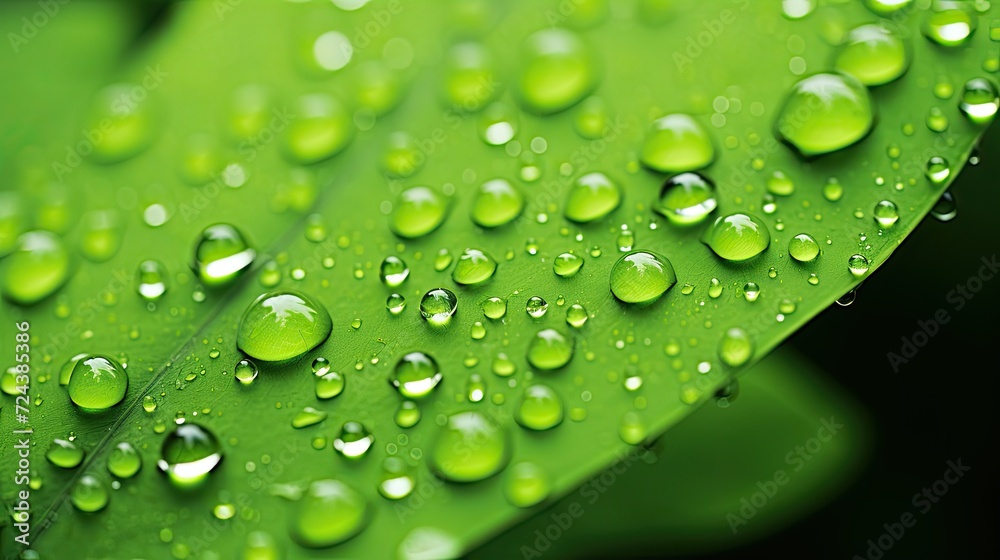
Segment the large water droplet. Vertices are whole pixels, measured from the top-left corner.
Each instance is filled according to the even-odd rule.
[[[473,411],[454,413],[448,417],[446,423],[433,446],[430,456],[430,466],[440,478],[454,482],[474,482],[488,478],[498,473],[509,463],[511,456],[511,445],[509,430],[486,415]]]
[[[435,326],[444,326],[448,324],[455,313],[457,309],[458,299],[454,293],[444,288],[437,288],[429,291],[421,298],[420,307],[421,316],[431,324]]]
[[[380,278],[385,285],[389,287],[399,287],[407,278],[410,271],[406,263],[401,258],[391,255],[385,258],[381,264],[379,274]]]
[[[499,93],[496,65],[489,50],[481,44],[472,42],[463,42],[453,46],[448,50],[445,61],[444,95],[449,104],[461,111],[478,111]]]
[[[98,92],[91,106],[88,121],[88,130],[94,131],[91,141],[94,157],[100,161],[109,163],[125,160],[139,153],[148,146],[153,137],[154,115],[148,95],[148,89],[136,84],[121,83],[107,86]]]
[[[866,24],[853,29],[839,48],[835,61],[835,69],[856,77],[863,85],[876,86],[890,82],[905,74],[909,64],[909,54],[903,39],[895,32],[885,26],[877,24]]]
[[[166,284],[167,272],[165,266],[157,260],[148,259],[141,262],[139,265],[137,277],[137,290],[141,297],[149,301],[155,301],[162,297],[167,288]]]
[[[165,439],[161,449],[161,458],[156,465],[177,485],[183,487],[195,486],[204,481],[208,475],[222,459],[221,447],[215,435],[206,428],[192,423],[185,423],[177,426]]]
[[[653,207],[656,211],[666,217],[673,223],[679,225],[688,225],[698,223],[705,219],[717,206],[716,192],[714,182],[698,173],[689,172],[676,175],[667,180],[661,189],[657,204]]]
[[[82,409],[90,411],[100,411],[105,410],[117,404],[123,400],[128,387],[129,381],[127,373],[117,361],[107,356],[99,355],[89,355],[76,363],[68,385],[69,395],[74,404]]]
[[[332,321],[324,306],[312,297],[302,293],[289,291],[264,293],[248,306],[241,319],[237,336],[237,347],[251,357],[264,361],[275,362],[293,359],[318,346],[328,338],[332,330]]]
[[[482,302],[482,309],[485,316],[493,320],[501,319],[506,314],[507,306],[506,300],[493,296]]]
[[[542,329],[530,340],[527,352],[527,361],[535,368],[541,370],[555,370],[567,365],[573,357],[574,349],[573,338],[555,329]]]
[[[544,468],[532,462],[521,462],[511,466],[505,476],[504,485],[504,494],[509,503],[517,507],[528,508],[538,504],[545,500],[550,494],[552,490],[552,481],[550,476]]]
[[[621,188],[605,174],[598,172],[593,172],[584,175],[575,180],[569,191],[565,209],[565,217],[573,222],[584,223],[600,219],[608,215],[620,205],[622,198]]]
[[[344,423],[337,437],[333,442],[333,446],[336,451],[347,458],[354,459],[358,459],[362,457],[369,451],[375,440],[374,436],[362,423],[354,421],[349,421]]]
[[[730,261],[745,261],[758,255],[768,248],[770,241],[770,232],[760,219],[746,213],[737,213],[717,218],[715,222],[706,232],[703,240],[718,256]]]
[[[805,233],[801,233],[792,238],[789,242],[788,249],[790,256],[800,262],[811,262],[819,255],[820,249],[818,244],[812,236]]]
[[[864,138],[874,125],[874,113],[870,97],[864,85],[851,76],[825,73],[805,78],[794,85],[791,93],[781,109],[776,125],[778,134],[805,156],[814,156],[840,150]]]
[[[107,459],[107,465],[108,471],[116,477],[125,479],[133,477],[141,469],[142,463],[141,457],[134,447],[129,442],[120,442],[110,452]]]
[[[369,503],[364,496],[343,482],[333,479],[313,481],[297,504],[289,528],[289,534],[296,543],[307,548],[325,548],[344,542],[358,534],[367,526],[370,514]]]
[[[924,35],[932,41],[940,45],[950,47],[960,46],[969,41],[977,27],[977,16],[959,2],[943,2],[942,5],[954,6],[939,11],[933,10],[928,13],[923,28]]]
[[[534,319],[540,319],[546,314],[548,307],[546,300],[539,296],[532,296],[526,301],[525,308],[527,314]]]
[[[677,279],[671,263],[666,257],[650,251],[636,251],[622,256],[612,268],[610,278],[610,288],[613,295],[619,300],[626,303],[646,304],[655,301],[676,283]]]
[[[481,284],[489,280],[493,275],[497,268],[497,263],[491,255],[479,249],[467,248],[459,258],[458,262],[452,272],[452,278],[457,284],[464,285],[476,285]]]
[[[448,211],[448,201],[435,190],[425,186],[415,186],[402,191],[394,207],[390,220],[390,227],[395,234],[405,238],[414,238],[423,236],[433,231],[443,223]]]
[[[89,513],[96,512],[106,507],[109,501],[109,493],[107,488],[103,482],[95,476],[90,474],[85,474],[76,481],[70,494],[70,500],[74,506],[80,511]]]
[[[996,85],[991,81],[985,78],[973,78],[965,83],[960,103],[960,109],[970,121],[979,124],[988,123],[993,119],[1000,107],[1000,96]]]
[[[848,267],[850,271],[856,278],[866,274],[870,267],[870,263],[868,259],[862,255],[858,254],[854,254],[848,258]]]
[[[899,217],[897,206],[892,202],[887,200],[883,200],[877,203],[873,211],[873,216],[875,220],[881,227],[886,228],[895,224]]]
[[[584,259],[572,253],[562,253],[553,260],[553,270],[556,275],[565,278],[569,278],[575,276],[584,265]]]
[[[45,456],[49,462],[58,467],[66,469],[74,468],[83,462],[84,455],[84,451],[71,441],[63,439],[54,439],[47,451]]]
[[[256,255],[255,250],[250,247],[242,233],[232,225],[222,223],[208,226],[202,233],[196,245],[194,253],[195,257],[194,267],[203,283],[209,286],[215,286],[227,283],[235,279],[241,272],[249,267]]]
[[[727,329],[719,345],[718,353],[720,360],[727,365],[733,367],[737,367],[746,363],[752,358],[754,349],[752,340],[746,331],[738,327]]]
[[[347,147],[354,135],[354,126],[351,115],[339,100],[327,94],[317,93],[299,97],[292,112],[295,116],[286,126],[283,137],[285,150],[288,156],[298,163],[314,163],[332,157]]]
[[[551,387],[543,384],[535,384],[525,389],[519,406],[517,410],[516,421],[523,427],[533,430],[546,430],[556,426],[563,421],[563,404],[561,399]]]
[[[385,459],[382,464],[382,470],[378,487],[379,493],[384,497],[391,500],[398,500],[406,497],[412,492],[416,484],[413,474],[414,469],[411,467],[400,457],[390,456]]]
[[[413,399],[427,397],[442,380],[442,374],[436,361],[429,355],[419,351],[409,353],[403,356],[395,366],[390,382],[404,397]]]
[[[417,424],[421,417],[421,411],[414,401],[402,401],[395,412],[394,420],[397,425],[402,428],[409,428]]]
[[[483,183],[478,190],[472,207],[471,216],[472,220],[478,225],[489,228],[496,227],[507,224],[519,216],[523,210],[525,203],[523,194],[507,180],[498,178]]]
[[[715,160],[715,149],[710,137],[704,127],[690,115],[677,113],[664,116],[654,121],[644,141],[640,155],[640,161],[649,168],[662,172],[675,173],[698,170],[708,166]]]
[[[589,48],[579,36],[571,31],[559,27],[537,31],[526,39],[522,54],[523,67],[518,82],[519,98],[527,108],[540,114],[552,114],[566,109],[583,100],[597,84],[599,73]]]
[[[25,233],[18,237],[16,250],[3,260],[3,294],[12,302],[23,305],[33,304],[49,296],[61,287],[69,279],[70,265],[69,254],[62,240],[53,233],[39,230]]]

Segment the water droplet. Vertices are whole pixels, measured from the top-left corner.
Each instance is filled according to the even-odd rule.
[[[382,464],[382,470],[378,487],[379,493],[384,497],[391,500],[398,500],[406,497],[412,492],[416,484],[413,473],[414,469],[408,466],[404,460],[398,457],[387,457]]]
[[[638,445],[646,439],[648,432],[646,427],[639,416],[634,412],[628,412],[623,417],[622,422],[619,428],[619,436],[624,442],[630,445]]]
[[[864,0],[865,5],[872,11],[878,15],[887,16],[909,6],[914,0]]]
[[[848,75],[828,74],[818,74],[802,80],[795,84],[778,117],[776,128],[780,136],[805,156],[814,156],[840,150],[857,142],[868,134],[874,124],[874,114],[870,97],[864,85]]]
[[[109,501],[109,493],[107,488],[103,482],[95,476],[90,474],[85,474],[76,481],[70,494],[70,500],[74,506],[80,511],[90,513],[96,512],[106,507]]]
[[[448,324],[455,313],[457,309],[458,299],[454,293],[444,288],[437,288],[429,291],[422,297],[420,304],[420,310],[422,317],[434,326],[444,326]]]
[[[417,404],[412,401],[402,401],[395,412],[394,420],[399,427],[404,428],[409,428],[417,424],[421,417],[421,412]]]
[[[635,244],[635,236],[633,232],[627,228],[627,226],[623,225],[616,239],[616,244],[620,252],[626,252],[631,250]]]
[[[495,296],[489,298],[482,303],[482,308],[484,315],[488,318],[495,320],[503,318],[506,313],[507,308],[507,304],[506,300]]]
[[[390,255],[385,258],[381,263],[379,276],[383,283],[389,287],[398,287],[406,280],[410,272],[408,266],[401,258]]]
[[[395,132],[388,137],[388,144],[382,154],[380,161],[382,169],[389,175],[396,178],[406,178],[417,172],[427,159],[420,150],[415,138],[406,132]]]
[[[476,285],[481,284],[489,280],[493,275],[497,268],[497,262],[487,253],[479,249],[467,248],[459,258],[458,262],[452,272],[452,278],[457,284],[464,285]]]
[[[601,98],[593,96],[583,101],[574,117],[574,126],[577,133],[582,137],[586,139],[597,139],[602,137],[608,128],[611,117],[609,108],[606,102]]]
[[[957,216],[957,206],[954,198],[950,191],[946,191],[942,195],[932,209],[931,214],[937,219],[942,222],[947,222],[953,219]]]
[[[221,447],[215,435],[206,428],[194,423],[179,424],[165,439],[161,449],[161,458],[157,463],[159,468],[176,484],[183,487],[194,486],[205,480],[209,474],[222,459]]]
[[[451,253],[446,249],[441,249],[435,257],[434,264],[434,269],[439,272],[443,271],[449,267],[453,261],[453,257]]]
[[[895,32],[886,26],[878,24],[866,24],[855,28],[849,32],[844,42],[839,48],[834,63],[835,69],[853,76],[866,86],[875,86],[885,84],[897,79],[905,73],[909,64],[909,54],[903,39]]]
[[[960,46],[966,43],[971,37],[977,26],[977,17],[969,10],[959,7],[937,11],[932,11],[928,14],[923,27],[923,33],[930,40],[940,45],[950,47]],[[955,2],[947,2],[948,5],[961,6]]]
[[[62,240],[53,233],[39,230],[25,233],[17,237],[16,250],[4,259],[3,292],[8,299],[17,304],[28,305],[41,301],[59,289],[69,279],[70,265],[69,254]]]
[[[407,398],[414,399],[424,398],[430,394],[442,380],[442,374],[438,365],[434,358],[423,352],[416,351],[405,354],[397,363],[389,381],[398,391],[402,395]]]
[[[865,274],[869,270],[870,264],[867,258],[859,254],[855,254],[848,258],[848,266],[850,271],[855,277],[859,277]]]
[[[517,410],[516,421],[524,428],[541,431],[555,427],[562,422],[564,414],[562,400],[552,388],[543,384],[535,384],[525,389],[522,395],[521,401]]]
[[[209,286],[215,286],[227,283],[234,279],[253,262],[256,253],[249,245],[241,232],[231,225],[227,224],[216,224],[206,228],[202,233],[195,248],[194,267],[203,283]]]
[[[729,261],[744,261],[759,255],[767,249],[770,243],[770,234],[767,228],[761,220],[749,214],[738,213],[717,218],[713,225],[706,231],[703,241],[720,257]]]
[[[332,371],[324,374],[317,379],[315,383],[315,394],[318,399],[324,400],[333,398],[341,394],[345,388],[346,382],[345,378],[339,373]]]
[[[558,276],[565,278],[573,277],[578,273],[584,264],[584,260],[580,257],[572,253],[562,253],[553,260],[553,272]]]
[[[622,198],[621,188],[604,173],[593,172],[584,175],[575,180],[570,188],[564,212],[567,219],[580,223],[591,222],[605,217],[620,205]]]
[[[933,156],[928,160],[925,173],[929,180],[935,184],[943,184],[950,176],[951,172],[949,163],[945,158],[938,156]]]
[[[474,403],[481,402],[485,396],[486,388],[485,382],[479,374],[473,374],[470,375],[466,385],[466,397],[469,401]]]
[[[301,546],[314,549],[330,547],[348,540],[358,534],[367,526],[370,515],[369,503],[364,496],[343,482],[333,479],[312,481],[302,498],[296,504],[294,513],[289,526],[289,533],[292,539]],[[267,558],[278,558],[277,554]]]
[[[401,294],[393,293],[388,296],[386,300],[386,309],[393,315],[399,315],[404,311],[406,304],[405,298]]]
[[[110,452],[107,459],[107,469],[113,475],[119,478],[125,479],[133,477],[141,468],[142,464],[141,456],[131,444],[127,442],[120,442]]]
[[[757,300],[760,294],[760,290],[759,285],[754,282],[747,282],[743,287],[744,296],[748,302],[753,302]]]
[[[897,206],[892,202],[887,200],[883,200],[877,203],[873,211],[873,215],[875,220],[881,227],[886,228],[895,224],[899,217]]]
[[[405,238],[415,238],[423,236],[435,230],[443,223],[448,211],[448,203],[437,191],[425,186],[415,186],[402,191],[397,202],[394,207],[390,220],[390,227],[395,234]]]
[[[536,319],[543,317],[547,313],[548,304],[544,299],[538,296],[531,296],[526,302],[526,311],[529,316]]]
[[[784,172],[775,170],[768,178],[766,184],[767,190],[772,194],[780,196],[789,196],[794,193],[795,189],[794,183]]]
[[[94,157],[100,161],[110,163],[126,160],[144,150],[153,138],[153,127],[155,113],[147,96],[149,90],[137,84],[121,83],[110,85],[99,91],[91,105],[87,121],[87,130],[103,132],[91,138]]]
[[[485,110],[479,120],[479,135],[488,145],[497,146],[505,145],[513,139],[518,129],[518,115],[511,107],[502,103],[494,103]]]
[[[339,100],[328,94],[317,93],[302,96],[298,99],[292,112],[295,116],[285,127],[283,141],[286,154],[297,163],[307,164],[321,161],[335,155],[347,147],[354,135],[354,126],[351,114]]]
[[[644,251],[637,251],[622,256],[613,266],[610,277],[610,289],[614,296],[622,302],[644,304],[654,302],[676,283],[677,279],[671,263],[666,257],[652,252]]]
[[[82,409],[90,411],[103,411],[117,404],[123,400],[129,383],[128,375],[119,363],[112,358],[102,355],[89,355],[76,363],[68,385],[69,395],[74,404]]]
[[[501,226],[510,222],[521,214],[525,205],[524,195],[507,180],[498,178],[483,183],[479,188],[475,197],[471,213],[472,220],[479,226],[490,228]]]
[[[137,290],[141,297],[149,301],[156,301],[165,293],[167,272],[165,266],[158,261],[150,259],[142,261],[139,265],[137,278],[138,282]]]
[[[471,337],[475,340],[480,340],[485,337],[487,332],[485,326],[480,321],[476,321],[471,327],[470,332]]]
[[[836,202],[842,198],[844,190],[840,182],[834,178],[830,178],[823,188],[823,195],[825,199],[831,202]]]
[[[973,78],[965,83],[960,103],[960,109],[970,121],[980,124],[988,123],[992,120],[1000,107],[1000,94],[995,83],[985,78]]]
[[[649,168],[662,172],[674,173],[698,170],[711,164],[715,157],[715,150],[710,137],[702,125],[691,116],[677,113],[664,116],[654,121],[644,141],[640,155],[640,161]]]
[[[746,363],[752,358],[754,349],[752,341],[748,333],[739,327],[735,327],[727,330],[723,336],[719,346],[718,353],[720,360],[725,364],[731,367],[738,367]]]
[[[701,222],[716,208],[717,204],[715,185],[711,180],[698,173],[689,172],[676,175],[667,180],[661,189],[658,201],[654,208],[659,213],[666,217],[673,223],[679,225],[688,225]]]
[[[111,210],[98,210],[87,213],[81,221],[82,234],[80,242],[81,254],[90,261],[99,263],[107,261],[117,253],[121,245],[122,237],[122,225],[117,211]]]
[[[562,111],[576,104],[589,94],[598,82],[599,72],[588,47],[580,36],[569,30],[558,28],[551,28],[536,32],[526,39],[520,60],[524,63],[518,80],[518,97],[527,108],[539,114],[550,114]]]
[[[455,108],[461,111],[477,111],[488,103],[497,94],[495,83],[498,79],[493,58],[489,50],[481,44],[472,42],[462,42],[451,47],[446,55],[445,68],[444,93],[445,99]]]
[[[145,395],[143,398],[142,405],[145,412],[150,413],[155,411],[157,407],[157,403],[154,397],[150,395]]]
[[[808,234],[802,233],[792,238],[789,243],[788,248],[789,255],[796,260],[800,262],[811,262],[819,255],[820,249],[818,244],[813,237]]]
[[[716,299],[722,295],[723,290],[723,286],[720,281],[716,278],[711,278],[708,293],[711,298]]]
[[[454,482],[473,482],[483,480],[502,471],[510,461],[512,448],[511,438],[508,430],[486,415],[473,411],[467,411],[453,414],[447,417],[446,423],[433,446],[429,459],[431,468],[442,479]]]
[[[505,476],[504,485],[504,494],[509,503],[517,507],[528,508],[538,504],[545,500],[551,493],[553,484],[550,476],[544,468],[532,462],[523,462],[512,465]]]
[[[567,309],[566,316],[566,323],[575,328],[582,328],[589,318],[587,310],[580,304],[573,304]]]
[[[84,456],[84,451],[71,441],[64,439],[54,439],[47,451],[45,456],[49,462],[58,467],[66,469],[74,468],[82,463]]]
[[[949,122],[947,118],[940,109],[936,107],[932,107],[929,111],[926,120],[926,124],[929,130],[936,132],[943,132],[948,128]]]
[[[325,411],[318,410],[313,407],[305,407],[295,415],[291,421],[291,426],[294,428],[299,429],[315,425],[326,419],[328,415]]]
[[[298,357],[323,343],[329,336],[332,330],[332,321],[324,306],[310,296],[299,292],[283,291],[262,294],[248,306],[241,319],[237,336],[237,347],[250,357],[269,362],[285,361]]]
[[[357,459],[362,457],[366,454],[373,444],[375,440],[374,436],[361,422],[349,421],[344,423],[338,436],[333,442],[333,446],[335,450],[345,457],[353,459]]]
[[[554,370],[565,366],[572,359],[574,351],[573,339],[556,329],[544,329],[535,334],[529,343],[527,354],[527,361],[535,368],[541,370]]]

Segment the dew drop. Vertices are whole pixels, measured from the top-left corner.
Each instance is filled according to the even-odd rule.
[[[717,199],[715,186],[712,181],[698,173],[690,172],[676,175],[667,180],[662,187],[654,209],[677,225],[688,225],[702,222],[717,206]]]
[[[99,511],[106,507],[109,501],[109,493],[105,484],[95,476],[90,474],[85,474],[78,479],[74,485],[70,493],[70,500],[76,509],[83,512],[90,513]]]
[[[850,271],[855,277],[859,277],[865,274],[869,270],[870,266],[869,260],[861,254],[855,254],[848,258],[848,267]]]
[[[971,121],[978,124],[985,124],[992,120],[1000,107],[1000,96],[996,85],[991,81],[985,78],[973,78],[965,83],[959,107],[963,114]]]
[[[333,446],[336,451],[347,458],[354,459],[358,459],[364,456],[369,450],[373,444],[375,439],[373,434],[360,422],[353,421],[349,421],[344,423],[337,437],[333,442]]]
[[[423,236],[435,230],[443,223],[448,211],[448,203],[437,191],[425,186],[415,186],[402,191],[390,217],[390,227],[395,234],[405,238],[415,238]]]
[[[202,282],[207,286],[216,286],[228,283],[232,281],[250,266],[256,256],[255,250],[250,247],[242,233],[232,225],[221,223],[207,227],[203,231],[194,249],[194,268]]]
[[[647,134],[639,156],[641,163],[654,170],[669,173],[676,173],[699,170],[709,165],[715,160],[715,149],[710,137],[704,127],[690,115],[677,113],[664,116],[653,122],[651,129]]]
[[[68,386],[69,396],[73,403],[80,408],[87,411],[103,411],[119,403],[124,399],[129,383],[128,375],[122,366],[113,358],[102,355],[89,355],[76,362]]]
[[[483,480],[497,474],[506,467],[510,460],[512,449],[511,437],[508,430],[488,416],[474,411],[455,413],[447,417],[446,422],[433,446],[429,459],[432,470],[442,479],[453,482],[473,482]]]
[[[438,288],[428,291],[422,298],[420,304],[420,312],[422,317],[429,323],[434,326],[444,326],[448,324],[455,313],[457,309],[458,299],[454,293],[444,288]]]
[[[547,430],[556,426],[562,422],[564,413],[562,400],[552,388],[543,384],[536,384],[524,389],[515,420],[524,428],[538,431]]]
[[[142,298],[148,301],[156,301],[161,298],[166,291],[166,282],[167,272],[165,266],[157,260],[148,259],[143,261],[139,264],[137,278],[137,291]]]
[[[241,319],[237,336],[237,347],[252,358],[268,362],[279,362],[293,359],[317,347],[328,338],[332,330],[332,321],[325,307],[312,297],[303,293],[290,291],[264,293],[248,306]]]
[[[482,227],[490,228],[502,226],[516,219],[523,211],[525,204],[524,195],[507,180],[498,178],[483,183],[479,188],[476,194],[471,213],[472,221]]]
[[[339,100],[328,94],[316,93],[302,96],[298,99],[292,112],[295,116],[284,128],[283,143],[286,154],[297,163],[306,164],[319,162],[335,155],[347,147],[354,135],[354,125],[350,113]]]
[[[535,319],[540,319],[546,314],[548,307],[548,303],[542,298],[538,296],[531,296],[526,302],[526,313],[531,317]]]
[[[761,220],[749,214],[738,213],[717,218],[713,225],[706,231],[703,241],[720,257],[726,260],[738,262],[750,259],[764,252],[770,244],[770,234],[767,228]]]
[[[333,479],[313,481],[297,504],[289,526],[289,534],[296,543],[307,548],[327,548],[348,540],[358,534],[367,526],[370,515],[369,503],[364,496],[343,482]],[[278,558],[277,554],[266,558]]]
[[[389,380],[401,395],[410,399],[419,399],[430,395],[442,379],[442,374],[436,360],[426,353],[417,351],[406,354],[398,361]]]
[[[617,208],[621,204],[622,196],[620,187],[605,174],[598,172],[591,172],[576,179],[570,188],[564,212],[567,219],[579,223],[591,222],[605,217]]]
[[[16,249],[3,260],[3,292],[5,297],[16,304],[30,305],[42,300],[54,293],[70,278],[70,261],[69,254],[62,240],[53,233],[39,230],[25,233],[17,238]]]
[[[580,304],[573,304],[567,309],[566,316],[566,323],[575,328],[582,328],[589,318],[587,310]]]
[[[851,76],[825,73],[805,78],[794,85],[779,114],[776,124],[778,134],[805,156],[810,157],[840,150],[857,142],[868,134],[874,123],[874,113],[870,97],[864,85]],[[802,120],[799,115],[808,115]]]
[[[738,367],[746,363],[752,358],[754,349],[752,341],[748,333],[744,330],[738,327],[734,327],[727,330],[723,336],[719,346],[718,353],[720,360],[727,365],[731,367]]]
[[[527,354],[527,362],[538,370],[555,370],[567,365],[573,357],[574,350],[572,338],[555,329],[543,329],[534,336],[529,343]]]
[[[141,469],[142,463],[141,457],[134,447],[129,442],[119,442],[110,452],[107,459],[107,469],[113,475],[119,478],[125,479],[133,477]]]
[[[646,304],[654,302],[677,282],[677,278],[671,263],[666,257],[649,251],[636,251],[622,256],[612,268],[610,276],[610,288],[613,295],[619,300],[626,303]]]
[[[599,71],[588,47],[580,36],[573,32],[562,28],[551,28],[539,31],[529,36],[525,41],[520,59],[523,65],[517,83],[517,95],[525,107],[534,112],[545,115],[560,112],[578,103],[592,91],[599,79]]]
[[[835,69],[853,76],[866,86],[875,86],[885,84],[897,79],[905,73],[909,64],[909,54],[903,39],[888,27],[878,24],[866,24],[855,28],[849,32],[843,44],[839,47],[834,64]]]
[[[167,474],[173,483],[182,487],[188,487],[200,484],[222,459],[221,447],[215,435],[207,429],[194,423],[179,424],[165,439],[161,449],[161,458],[157,464],[160,470]]]
[[[479,285],[489,280],[494,274],[497,268],[497,263],[491,255],[479,249],[471,248],[467,248],[459,258],[458,262],[452,272],[452,278],[458,285]]]
[[[892,202],[887,200],[883,200],[877,203],[873,211],[873,215],[875,220],[881,227],[886,228],[895,224],[899,217],[897,206]]]
[[[504,495],[508,502],[517,507],[524,508],[529,508],[543,502],[551,494],[553,485],[550,475],[538,464],[530,462],[521,462],[511,466],[504,479]]]

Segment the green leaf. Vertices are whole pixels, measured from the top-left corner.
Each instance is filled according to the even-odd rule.
[[[523,3],[464,2],[459,9],[379,1],[349,13],[327,4],[183,3],[158,38],[103,81],[142,84],[122,90],[131,111],[98,152],[114,164],[84,154],[76,165],[67,153],[91,136],[84,101],[67,110],[65,126],[4,147],[4,157],[30,146],[42,155],[17,162],[15,191],[30,199],[38,184],[58,179],[60,196],[24,202],[12,229],[54,228],[72,250],[72,278],[56,295],[27,308],[5,301],[0,337],[14,339],[14,322],[31,321],[32,407],[32,546],[44,554],[230,556],[267,537],[284,557],[323,557],[331,552],[299,546],[351,536],[351,527],[322,535],[289,529],[298,514],[311,511],[310,483],[333,478],[343,483],[314,486],[336,493],[362,521],[359,534],[335,548],[337,556],[388,557],[432,546],[443,556],[468,551],[531,512],[508,503],[510,477],[533,470],[504,463],[534,463],[550,480],[549,502],[572,491],[623,453],[654,440],[885,262],[958,174],[984,127],[958,111],[962,85],[996,65],[985,22],[965,46],[942,48],[919,34],[926,11],[909,7],[892,17],[914,61],[901,79],[870,90],[875,128],[855,145],[807,161],[775,138],[775,123],[793,85],[806,75],[833,69],[834,43],[853,27],[879,19],[859,3],[824,6],[801,19],[784,18],[777,5],[642,2],[539,6]],[[234,381],[240,317],[255,298],[272,289],[296,290],[319,300],[332,316],[333,332],[323,345],[288,363],[256,363],[260,374],[247,386]],[[58,381],[61,364],[81,352],[106,354],[128,365],[130,387],[123,403],[101,414],[76,410]],[[161,447],[179,419],[208,428],[221,445],[223,459],[199,488],[179,488],[156,470]],[[237,226],[257,253],[253,270],[227,286],[207,285],[191,272],[194,244],[204,227],[221,221]],[[700,166],[717,188],[718,208],[700,225],[678,226],[652,212],[666,175],[645,169],[639,159],[660,170]],[[436,443],[450,414],[472,410],[487,416],[485,441],[460,450],[468,467],[500,474],[468,485],[442,482],[429,467],[447,471]],[[444,379],[418,406],[423,418],[412,428],[400,428],[394,420],[402,398],[387,381],[399,358],[416,350],[434,356]],[[121,441],[137,449],[145,464],[137,477],[118,481],[107,508],[89,515],[71,507],[72,486],[86,473],[110,485],[105,461]],[[649,128],[664,115],[683,113],[706,130],[690,154],[656,160],[642,148]],[[520,219],[483,230],[470,219],[480,184],[506,178],[524,197]],[[620,268],[621,290],[610,291],[611,270],[627,245],[670,260],[659,286],[669,291],[647,305],[620,302],[653,299],[636,275]],[[525,387],[547,384],[564,404],[561,425],[536,433],[515,421]],[[415,493],[394,503],[376,493],[388,457],[400,457],[415,475]],[[458,311],[446,327],[432,327],[417,311],[422,294],[441,286],[457,294]],[[167,293],[153,305],[137,296],[136,269],[148,258],[166,267]],[[373,447],[358,461],[330,449],[346,422],[360,422],[374,437]],[[88,454],[82,467],[64,471],[45,462],[42,455],[54,438],[71,439]],[[732,230],[704,235],[717,216],[752,213],[769,235],[748,240]],[[419,185],[431,189],[409,193],[442,198],[440,216],[399,216],[402,190]],[[347,385],[333,400],[316,399],[312,361],[320,356]],[[247,83],[264,83],[272,93],[263,113],[232,122],[233,109],[255,99]],[[342,49],[311,57],[319,34],[338,29],[354,44],[346,66]],[[597,214],[568,211],[571,187],[579,178],[596,192]],[[491,277],[478,256],[457,274],[438,257],[443,249],[458,259],[469,248],[481,250],[498,265]],[[408,263],[408,279],[390,289],[379,280],[380,262],[392,254]],[[789,258],[791,239],[804,232],[819,242],[819,257],[805,264]],[[52,110],[26,90],[16,98],[15,120]],[[227,174],[204,177],[219,166],[183,154],[215,142]],[[950,161],[947,179],[929,183],[923,171],[932,156]],[[584,260],[582,268],[563,277],[552,270],[558,256],[570,252]],[[2,443],[11,448],[14,396],[4,401]],[[492,296],[506,300],[507,315],[490,320],[480,305]],[[577,328],[565,322],[574,303],[586,308],[588,320]],[[397,291],[408,303],[399,316],[386,311],[386,298]],[[491,372],[501,353],[517,371],[507,378]],[[868,271],[856,277],[847,266],[855,253],[868,259]],[[558,51],[559,62],[530,60],[546,43]],[[804,153],[823,149],[815,138],[792,134]],[[822,195],[831,176],[844,190],[837,202]],[[891,226],[886,223],[884,199],[894,203],[899,217]],[[320,124],[299,121],[306,110],[324,114]],[[14,473],[16,456],[4,453],[0,468]],[[947,130],[935,133],[924,121],[947,119]],[[574,30],[527,36],[554,24]],[[20,548],[5,537],[3,552],[12,557]],[[449,69],[457,60],[472,66],[456,76]],[[602,190],[609,180],[620,187],[620,198]],[[765,197],[769,185],[777,195],[773,213]],[[507,191],[503,212],[519,204]],[[5,486],[4,500],[15,503],[14,487]],[[339,102],[301,95],[331,93]],[[344,44],[328,34],[319,45]]]

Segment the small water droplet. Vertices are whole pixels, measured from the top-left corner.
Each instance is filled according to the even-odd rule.
[[[421,316],[430,324],[436,326],[444,326],[448,324],[455,313],[457,309],[458,299],[454,293],[444,288],[437,288],[429,291],[421,298],[420,307]]]
[[[859,277],[865,274],[869,270],[870,266],[869,260],[861,254],[855,254],[848,258],[848,267],[850,271],[855,277]]]
[[[548,307],[548,303],[542,298],[538,296],[531,296],[526,302],[526,311],[529,316],[535,319],[541,318],[546,314]]]
[[[258,374],[258,369],[255,363],[247,359],[242,359],[234,366],[234,376],[237,381],[244,385],[251,384],[256,378]]]
[[[347,458],[354,459],[358,459],[362,457],[369,451],[375,440],[374,436],[361,422],[349,421],[344,423],[337,437],[333,442],[333,446],[336,451]]]
[[[160,470],[167,474],[173,483],[182,487],[194,486],[204,481],[209,473],[222,459],[221,447],[215,435],[204,427],[193,423],[184,423],[177,426],[165,439],[161,448],[161,458],[157,463]]]

